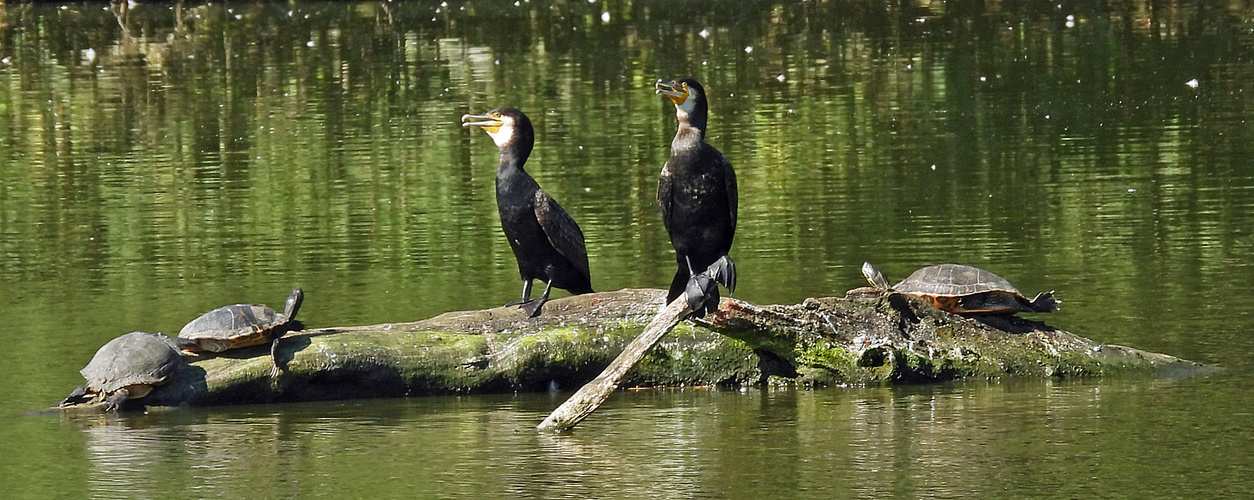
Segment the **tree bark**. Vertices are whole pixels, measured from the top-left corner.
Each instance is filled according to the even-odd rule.
[[[623,386],[770,385],[823,386],[841,384],[927,383],[968,377],[991,378],[1006,376],[1073,377],[1131,373],[1192,373],[1204,366],[1167,355],[1101,343],[1018,316],[966,317],[945,313],[914,297],[859,287],[842,298],[808,299],[800,304],[759,306],[735,299],[723,299],[717,312],[702,320],[682,322],[622,378]],[[281,340],[280,358],[288,360],[286,373],[270,378],[271,360],[264,346],[190,358],[171,380],[136,402],[151,406],[213,405],[264,402],[575,389],[596,377],[664,306],[665,290],[629,289],[552,299],[540,318],[530,319],[514,307],[448,313],[417,322],[313,329],[290,333]]]

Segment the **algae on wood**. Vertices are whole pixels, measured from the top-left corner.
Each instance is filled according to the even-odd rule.
[[[1062,377],[1197,370],[1201,365],[1165,355],[1105,344],[1019,317],[970,318],[946,313],[908,296],[860,287],[843,298],[808,299],[801,304],[760,306],[725,298],[718,312],[701,321],[681,323],[624,377],[622,386],[785,384],[805,385],[920,383],[970,377],[990,378],[1009,375]],[[517,307],[447,313],[419,322],[314,329],[290,333],[283,338],[279,357],[288,361],[288,371],[272,379],[266,348],[250,348],[191,358],[172,380],[138,403],[167,406],[524,391],[573,390],[595,377],[663,306],[665,291],[648,289],[595,293],[551,300],[540,318],[528,319]]]

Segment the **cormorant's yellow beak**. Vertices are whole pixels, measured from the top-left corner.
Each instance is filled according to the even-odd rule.
[[[476,126],[481,128],[490,134],[494,134],[499,131],[504,122],[498,113],[489,113],[487,114],[466,114],[461,117],[463,127],[467,127]]]
[[[655,85],[655,94],[659,94],[667,96],[676,106],[684,104],[689,97],[690,93],[686,83],[677,83],[673,81],[664,83],[659,79]]]

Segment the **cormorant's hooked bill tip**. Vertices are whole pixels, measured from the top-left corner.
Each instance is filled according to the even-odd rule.
[[[463,128],[475,126],[480,127],[490,132],[494,132],[502,126],[503,122],[499,115],[495,116],[492,114],[464,114],[461,118]]]
[[[690,92],[687,83],[673,81],[669,82],[664,82],[659,79],[655,84],[655,94],[665,95],[676,105],[682,104],[689,98]]]

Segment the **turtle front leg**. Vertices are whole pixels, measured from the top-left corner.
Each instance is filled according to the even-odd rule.
[[[115,412],[119,410],[122,404],[129,399],[130,399],[131,395],[129,388],[126,387],[116,390],[105,399],[105,412]]]
[[[287,371],[287,364],[285,361],[281,362],[279,356],[279,344],[284,332],[278,332],[271,342],[271,355],[274,365],[270,373],[270,377],[274,378],[279,375],[280,371],[285,372]]]

